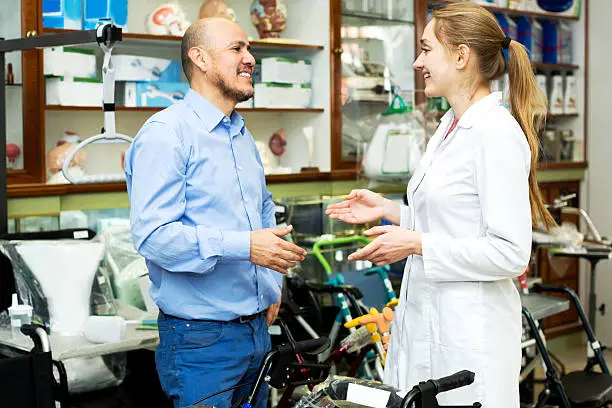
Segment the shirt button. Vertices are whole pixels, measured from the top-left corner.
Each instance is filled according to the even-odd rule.
[[[260,297],[263,301],[264,297],[262,294]]]
[[[242,170],[242,166],[239,165],[237,166],[238,170],[242,171],[240,170]]]
[[[245,198],[244,201],[246,205],[249,201],[249,200]]]

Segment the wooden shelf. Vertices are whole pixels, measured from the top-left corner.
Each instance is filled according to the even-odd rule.
[[[157,35],[142,33],[122,33],[122,43],[158,45],[174,46],[179,47],[182,37],[178,36],[161,35]],[[304,44],[297,42],[283,42],[259,40],[253,40],[249,42],[253,50],[302,50],[319,51],[324,49],[324,45],[318,45]],[[45,28],[43,33],[63,33],[76,30]]]
[[[577,113],[573,114],[551,114],[547,115],[547,119],[559,119],[572,118],[576,118],[580,115]]]
[[[237,111],[242,112],[268,112],[270,113],[274,112],[278,113],[289,112],[314,113],[319,113],[324,112],[324,108],[238,108]],[[45,110],[64,111],[72,111],[76,110],[91,111],[98,111],[102,112],[102,107],[84,106],[72,106],[50,105],[46,105]],[[127,107],[117,106],[115,111],[127,111],[150,112],[157,112],[166,109],[161,107]]]
[[[573,16],[561,15],[553,13],[537,12],[525,10],[507,8],[485,5],[481,5],[485,8],[492,12],[499,12],[512,15],[529,16],[545,18],[559,19],[572,20],[579,20],[580,16]],[[448,4],[452,3],[461,2],[461,0],[430,0],[430,4]]]
[[[551,170],[572,169],[585,169],[589,166],[587,162],[574,162],[567,161],[563,162],[544,162],[538,163],[537,170]]]
[[[579,69],[579,65],[569,64],[553,64],[537,62],[532,62],[532,67],[536,69],[558,70],[575,70]]]
[[[9,198],[47,196],[88,193],[122,192],[126,190],[126,185],[123,181],[119,183],[103,183],[81,184],[77,185],[69,184],[49,184],[39,183],[17,184],[9,184],[7,194]],[[300,182],[329,181],[333,179],[332,173],[328,172],[302,172],[304,173],[270,175],[266,176],[266,180],[267,184],[293,183]]]

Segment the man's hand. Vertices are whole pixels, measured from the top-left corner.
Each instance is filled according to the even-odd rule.
[[[270,326],[273,324],[279,312],[280,307],[281,305],[282,299],[281,299],[276,303],[272,304],[267,308],[266,319],[267,325]]]
[[[297,261],[301,261],[305,259],[306,251],[300,247],[284,240],[280,238],[291,232],[293,228],[291,225],[285,228],[271,228],[263,229],[251,232],[250,251],[250,261],[255,264],[274,270],[283,274],[288,273],[287,269],[295,266]]]

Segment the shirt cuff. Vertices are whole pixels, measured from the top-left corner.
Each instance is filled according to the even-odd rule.
[[[222,244],[221,242],[222,252],[221,256],[226,260],[239,261],[250,260],[250,231],[223,231],[222,234]]]
[[[400,206],[400,226],[410,229],[412,227],[411,222],[411,214],[410,207],[402,204]]]
[[[198,246],[200,255],[202,259],[208,259],[212,257],[222,255],[221,246],[222,236],[221,232],[217,229],[211,228],[207,228],[203,226],[198,225],[196,228],[196,233]]]

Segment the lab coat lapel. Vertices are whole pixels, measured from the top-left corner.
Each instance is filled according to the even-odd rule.
[[[409,181],[408,186],[408,195],[413,197],[415,192],[421,184],[422,181],[433,160],[434,154],[441,142],[443,135],[454,115],[450,110],[442,117],[441,122],[436,131],[428,143],[426,151],[417,169]]]

